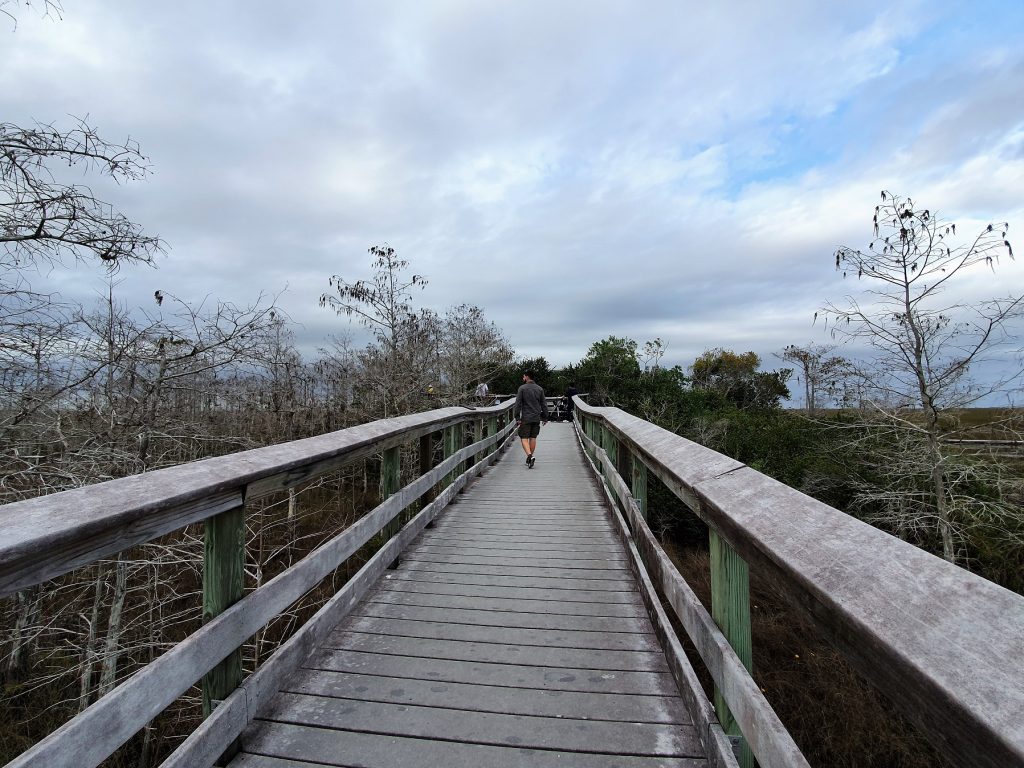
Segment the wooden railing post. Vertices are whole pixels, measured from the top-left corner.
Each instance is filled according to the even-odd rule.
[[[614,472],[618,464],[618,441],[611,429],[606,425],[602,425],[603,446],[608,457],[610,466],[605,468],[605,476],[610,480],[610,473]]]
[[[484,418],[477,418],[474,423],[474,442],[478,442],[484,438]],[[473,459],[474,465],[482,462],[486,454],[482,449]]]
[[[648,521],[647,480],[647,467],[635,452],[630,453],[632,462],[631,475],[631,492],[636,501],[642,517]]]
[[[434,433],[428,433],[420,437],[419,446],[419,472],[420,476],[428,474],[433,467],[434,441]],[[429,505],[436,497],[436,485],[427,490],[422,498],[420,508],[422,509]],[[432,519],[425,527],[433,527],[434,522]]]
[[[382,502],[399,490],[400,482],[401,445],[384,450],[381,467],[380,496]],[[402,524],[401,515],[397,515],[385,527],[382,545],[398,534]],[[397,557],[388,567],[392,569],[396,568],[400,562]]]
[[[752,669],[752,649],[749,602],[749,576],[747,564],[714,529],[710,529],[710,553],[712,592],[712,616],[749,673]],[[727,734],[735,736],[740,735],[740,730],[717,686],[714,693],[714,701],[717,714],[723,729]],[[754,761],[747,740],[742,740],[739,762],[742,768],[752,768]]]
[[[221,513],[207,520],[204,525],[203,612],[203,623],[210,621],[242,598],[244,593],[245,526],[245,509],[244,504]],[[202,679],[202,702],[204,718],[209,716],[218,702],[223,700],[240,685],[242,677],[241,648],[233,651]]]
[[[462,427],[462,423],[450,426],[444,430],[444,458],[447,459],[454,455],[459,449],[459,434]],[[444,485],[446,487],[452,483],[459,473],[457,468],[451,471],[445,478]]]

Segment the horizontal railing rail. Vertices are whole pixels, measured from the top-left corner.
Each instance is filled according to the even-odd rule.
[[[296,667],[315,644],[359,599],[421,529],[509,442],[513,427],[510,402],[486,409],[449,408],[380,421],[313,438],[197,462],[0,507],[0,581],[6,592],[30,586],[202,519],[208,525],[204,586],[205,623],[202,627],[7,765],[11,768],[45,765],[54,768],[90,768],[99,764],[202,678],[210,717],[164,764],[184,766],[211,765],[232,743],[276,689],[276,683]],[[207,583],[225,569],[221,560],[232,560],[240,572],[244,544],[236,518],[244,525],[244,499],[286,489],[357,460],[383,451],[382,480],[388,497],[365,516],[273,579],[243,597],[240,574],[228,588]],[[310,590],[381,532],[390,538],[328,602],[243,683],[238,651],[256,632]],[[399,489],[400,446],[420,438],[420,477]],[[433,468],[431,434],[442,430],[445,459]],[[400,528],[402,513],[421,498],[428,503]],[[211,533],[236,545],[225,552],[211,544]],[[467,428],[472,426],[473,444],[465,445]]]
[[[623,502],[646,567],[696,646],[716,683],[716,707],[725,726],[735,720],[761,765],[791,765],[773,758],[772,750],[784,746],[764,718],[763,706],[739,670],[750,665],[747,563],[783,588],[865,678],[875,685],[953,764],[992,767],[1024,764],[1024,597],[968,572],[724,456],[616,408],[595,408],[576,398],[576,420],[585,443],[598,458],[617,497]],[[688,587],[642,522],[646,515],[647,473],[651,472],[710,527],[712,542],[712,616],[738,658],[724,649]],[[621,477],[632,478],[628,490]]]

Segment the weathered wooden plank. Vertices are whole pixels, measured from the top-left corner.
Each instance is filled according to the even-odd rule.
[[[490,609],[484,610],[461,607],[456,614],[450,607],[436,607],[367,601],[352,614],[365,617],[397,619],[413,621],[441,622],[448,621],[464,625],[529,629],[561,629],[608,633],[651,633],[651,628],[634,617],[612,617],[575,614],[528,612]]]
[[[260,722],[246,736],[246,747],[262,757],[240,756],[231,764],[232,768],[281,768],[275,765],[249,761],[268,756],[288,758],[297,755],[306,756],[317,765],[340,766],[359,766],[363,768],[496,768],[584,768],[706,768],[705,760],[690,758],[645,757],[577,753],[554,750],[537,750],[520,747],[502,747],[329,730],[277,723]]]
[[[484,642],[430,639],[406,636],[391,636],[379,634],[334,632],[324,642],[324,648],[336,648],[402,656],[515,664],[550,667],[578,667],[622,671],[667,671],[664,655],[658,651],[632,651],[558,647],[548,647],[537,645],[499,644]]]
[[[588,538],[595,539],[604,539],[610,531],[606,529],[591,527],[542,527],[531,525],[524,525],[521,536],[532,540],[545,538],[552,539]],[[504,525],[484,527],[470,524],[454,527],[446,524],[445,526],[436,526],[444,532],[445,537],[452,533],[463,536],[488,535],[499,536],[507,534],[515,539],[515,528]]]
[[[568,526],[583,525],[591,525],[606,526],[607,522],[600,516],[581,513],[566,509],[561,511],[549,509],[542,513],[534,514],[524,509],[512,510],[497,510],[493,512],[481,510],[474,505],[470,507],[468,502],[463,502],[456,511],[451,513],[449,519],[453,522],[475,522],[485,524],[489,524],[521,520],[536,524],[564,525]]]
[[[661,650],[652,635],[625,633],[593,632],[564,629],[530,629],[511,627],[494,627],[382,618],[350,617],[338,631],[344,634],[360,632],[437,640],[451,640],[488,643],[504,643],[531,646],[596,649],[603,650],[654,651]]]
[[[561,576],[516,575],[477,573],[467,573],[448,571],[433,571],[421,569],[412,569],[407,564],[401,572],[397,572],[390,578],[399,580],[414,579],[423,582],[455,583],[468,585],[558,589],[562,591],[578,591],[577,587],[581,586],[590,591],[607,591],[619,593],[635,593],[635,587],[630,580],[614,579],[584,580],[586,584],[578,584],[578,580],[569,580]]]
[[[311,656],[305,663],[307,668],[376,675],[393,675],[430,681],[482,684],[510,688],[524,688],[552,691],[565,691],[664,696],[678,696],[675,682],[668,672],[533,666],[525,664],[499,663],[419,657],[409,657],[348,650],[324,649]]]
[[[496,583],[471,583],[435,578],[440,574],[434,574],[428,579],[425,574],[416,574],[417,578],[412,578],[412,574],[396,574],[389,581],[389,588],[409,593],[476,596],[485,598],[518,597],[537,600],[576,601],[583,603],[623,603],[638,604],[639,597],[634,589],[615,590],[605,589],[574,589],[558,588],[561,582],[545,579],[543,586],[530,585],[530,579],[516,578],[514,584]],[[624,582],[625,587],[632,587]]]
[[[408,555],[408,563],[423,563],[510,566],[520,568],[562,568],[570,570],[593,569],[605,571],[628,570],[626,563],[618,558],[576,558],[537,556],[512,556],[505,554],[478,555],[469,553],[459,554],[446,554],[420,550]]]
[[[553,568],[535,567],[495,566],[447,563],[434,563],[419,561],[409,561],[405,567],[409,572],[420,572],[425,571],[460,574],[537,577],[544,576],[567,580],[617,581],[623,581],[623,572],[618,570]]]
[[[534,542],[511,541],[507,542],[463,540],[457,544],[446,539],[439,541],[425,541],[410,548],[408,553],[419,552],[439,554],[455,554],[460,553],[489,555],[506,551],[510,557],[522,556],[518,553],[526,553],[526,557],[533,553],[563,553],[567,550],[565,542],[538,541]],[[611,556],[615,559],[621,559],[622,548],[620,544],[609,542],[607,543],[577,543],[572,546],[572,551],[589,555],[598,553]]]
[[[376,603],[439,608],[451,610],[474,610],[496,612],[506,611],[555,615],[633,618],[646,617],[646,612],[641,602],[599,602],[559,601],[547,599],[534,599],[522,597],[517,590],[513,596],[497,596],[492,594],[485,597],[447,594],[425,594],[421,591],[396,591],[390,583],[385,588],[379,589],[369,601]]]
[[[583,515],[566,511],[561,513],[541,514],[532,514],[520,511],[513,511],[483,514],[471,508],[467,508],[469,502],[463,501],[456,510],[450,511],[446,516],[446,522],[463,525],[490,526],[511,528],[519,520],[531,526],[547,526],[577,528],[596,528],[600,530],[609,530],[608,522],[603,516]]]
[[[467,743],[574,751],[675,757],[702,756],[703,750],[694,728],[688,725],[652,723],[629,723],[551,718],[369,702],[353,702],[281,692],[261,719],[307,725],[328,725],[334,729],[391,734],[408,737],[432,738],[440,733],[450,740]]]
[[[606,515],[602,506],[594,500],[594,490],[590,487],[582,487],[576,490],[564,487],[564,482],[559,482],[555,477],[544,478],[535,470],[526,477],[539,478],[519,488],[514,485],[502,490],[502,498],[490,500],[473,498],[472,503],[467,505],[493,515],[506,514],[514,510],[522,510],[524,514],[543,515],[549,513],[570,513],[604,519]],[[529,472],[526,468],[515,467],[512,471]],[[529,495],[524,495],[523,488],[529,487]],[[571,468],[565,468],[566,471],[577,471]]]
[[[547,534],[525,534],[518,536],[512,533],[459,533],[447,531],[442,540],[456,547],[462,544],[470,544],[476,542],[492,544],[498,546],[518,546],[527,547],[532,544],[566,544],[571,546],[582,545],[599,545],[614,544],[616,540],[610,532],[605,532],[593,534],[585,533]]]
[[[292,693],[361,701],[425,707],[450,708],[455,701],[460,709],[488,713],[627,722],[692,724],[679,696],[629,695],[556,690],[530,689],[489,685],[478,683],[450,683],[401,677],[345,673],[304,668],[289,678],[281,689]]]

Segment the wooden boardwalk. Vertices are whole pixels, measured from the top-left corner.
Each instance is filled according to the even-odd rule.
[[[614,532],[602,494],[586,465],[570,424],[552,424],[542,430],[535,469],[526,468],[518,446],[444,512],[434,528],[425,530],[401,560],[282,689],[271,706],[243,735],[234,768],[296,768],[314,765],[404,768],[503,768],[507,766],[694,767],[708,764],[641,600],[623,548]]]

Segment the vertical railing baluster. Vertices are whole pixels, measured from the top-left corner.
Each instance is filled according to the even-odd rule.
[[[420,476],[424,476],[432,470],[433,466],[434,442],[433,443],[434,433],[428,433],[420,437],[419,446],[419,472]],[[430,487],[423,496],[420,508],[422,509],[429,505],[436,497],[436,485]],[[433,527],[433,520],[427,524],[428,528]]]
[[[474,438],[473,442],[478,442],[484,438],[484,418],[479,418],[474,421]],[[485,456],[485,451],[482,450],[476,454],[473,460],[474,465],[480,464],[483,460]],[[482,467],[478,467],[478,475],[480,470],[482,470]]]
[[[444,430],[444,458],[447,459],[454,455],[459,449],[459,434],[462,427],[462,423],[450,426]],[[450,486],[459,473],[457,466],[445,477],[444,483],[444,487]]]
[[[647,481],[647,467],[636,452],[630,452],[632,462],[631,475],[631,491],[633,496],[636,500],[640,513],[644,520],[648,520]]]
[[[382,502],[399,490],[400,486],[401,445],[384,450],[381,468],[380,494]],[[401,513],[393,518],[385,528],[383,545],[398,534],[402,524]],[[392,569],[398,568],[400,558],[396,558],[388,567]]]
[[[213,619],[242,598],[244,593],[245,528],[245,509],[244,502],[239,506],[219,514],[207,520],[204,525],[203,612],[204,623]],[[233,651],[202,679],[202,704],[204,717],[209,716],[217,702],[224,700],[228,694],[239,686],[242,676],[242,657],[240,648]]]
[[[752,671],[752,650],[749,593],[749,576],[747,564],[715,530],[710,529],[710,550],[712,593],[712,616],[747,670]],[[717,686],[714,693],[715,708],[724,731],[730,735],[740,735],[739,728]],[[752,768],[754,761],[748,743],[743,739],[740,755],[740,768]]]

